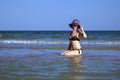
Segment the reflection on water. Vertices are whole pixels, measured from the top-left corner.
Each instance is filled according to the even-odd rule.
[[[96,50],[90,51],[92,50],[85,51],[82,57],[74,57],[68,58],[58,55],[58,52],[62,52],[60,51],[54,50],[48,51],[50,50],[44,50],[42,51],[38,50],[34,50],[30,51],[30,50],[23,49],[17,50],[0,50],[0,80],[119,80],[120,78],[120,56],[119,51],[110,51],[108,50],[104,51]]]
[[[68,67],[68,72],[67,77],[68,75],[69,79],[74,80],[80,80],[80,74],[79,76],[80,72],[83,72],[83,70],[81,66],[81,56],[77,57],[73,57],[69,58]]]

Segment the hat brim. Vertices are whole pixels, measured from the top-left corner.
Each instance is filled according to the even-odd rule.
[[[71,24],[68,25],[72,28],[74,27],[72,26],[77,26],[79,30],[80,28],[80,24],[69,23]]]

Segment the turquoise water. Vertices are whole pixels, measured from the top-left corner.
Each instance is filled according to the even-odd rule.
[[[67,47],[69,40],[68,41],[69,32],[71,31],[1,31],[0,34],[0,80],[119,80],[120,78],[120,31],[89,31],[85,32],[88,34],[88,39],[80,39],[83,50],[83,54],[81,57],[77,57],[71,58],[60,56],[60,53],[64,51]]]

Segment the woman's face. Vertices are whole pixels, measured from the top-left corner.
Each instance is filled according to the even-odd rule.
[[[71,29],[75,29],[79,27],[75,25],[71,27],[73,28]]]

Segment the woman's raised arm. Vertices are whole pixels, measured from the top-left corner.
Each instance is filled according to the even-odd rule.
[[[80,25],[80,27],[81,33],[83,38],[87,38],[87,35],[84,30],[82,25]]]

